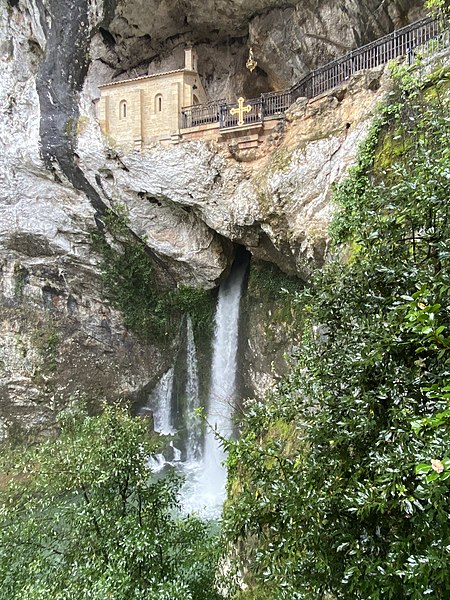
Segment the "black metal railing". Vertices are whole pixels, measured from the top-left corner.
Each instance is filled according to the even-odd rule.
[[[402,56],[408,56],[411,64],[418,48],[424,53],[437,50],[450,45],[450,30],[443,28],[442,24],[435,19],[428,17],[391,33],[384,37],[352,51],[346,55],[323,66],[310,73],[299,82],[287,90],[262,94],[259,98],[246,100],[244,106],[251,105],[251,111],[243,113],[243,125],[262,122],[266,119],[282,117],[291,104],[299,97],[314,98],[345,82],[357,71],[374,68]],[[180,128],[187,128],[216,123],[222,128],[237,127],[240,116],[234,112],[238,104],[229,103],[225,100],[218,100],[205,104],[182,108],[180,119]]]
[[[237,127],[239,122],[239,114],[234,112],[238,107],[238,103],[230,103],[225,100],[221,100],[202,105],[195,105],[183,108],[180,115],[180,128],[183,129],[217,123],[222,128]],[[250,106],[251,110],[243,113],[243,121],[244,125],[262,122],[264,119],[282,117],[293,101],[290,89],[279,92],[272,92],[263,94],[258,98],[245,101],[244,107]]]
[[[345,82],[354,73],[361,70],[375,68],[401,56],[409,55],[412,63],[415,50],[420,47],[426,48],[433,40],[439,45],[440,40],[444,46],[448,44],[448,31],[442,31],[442,27],[438,21],[429,17],[407,26],[373,42],[352,51],[348,54],[317,69],[309,74],[291,88],[292,102],[301,97],[313,98]]]
[[[220,120],[220,111],[226,100],[218,100],[205,104],[201,104],[183,108],[180,117],[180,128],[190,128],[209,124],[218,123]]]
[[[268,118],[283,115],[292,103],[292,97],[291,90],[286,90],[279,92],[272,92],[261,94],[264,118]]]
[[[238,112],[238,105],[235,103],[228,103],[221,106],[220,117],[220,127],[223,128],[237,127],[239,124],[248,125],[262,122],[264,117],[262,107],[262,97],[245,101],[244,108],[250,106],[250,111],[242,113],[241,117]],[[242,121],[240,124],[239,122],[242,117]]]

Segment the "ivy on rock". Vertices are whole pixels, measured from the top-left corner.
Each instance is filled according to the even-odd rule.
[[[121,311],[126,326],[143,339],[159,342],[171,341],[183,314],[190,313],[197,333],[207,336],[211,333],[214,309],[214,298],[210,291],[183,286],[179,287],[168,287],[158,276],[155,266],[156,258],[151,256],[144,240],[133,235],[128,226],[128,221],[124,207],[119,205],[104,217],[105,233],[94,233],[94,246],[101,258],[100,266],[105,292],[114,307]]]

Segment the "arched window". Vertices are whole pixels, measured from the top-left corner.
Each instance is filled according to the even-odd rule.
[[[193,105],[197,105],[200,104],[199,99],[197,95],[193,94]]]
[[[122,100],[120,103],[119,108],[119,113],[120,119],[126,119],[127,117],[127,104],[126,100]]]
[[[162,112],[162,109],[163,99],[161,94],[157,94],[155,98],[155,113]]]

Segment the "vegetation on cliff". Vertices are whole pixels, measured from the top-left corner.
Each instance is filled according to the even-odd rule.
[[[450,108],[447,71],[438,71],[425,82],[415,80],[406,69],[397,72],[400,88],[381,112],[361,150],[359,163],[335,193],[337,208],[332,233],[341,256],[315,275],[310,287],[296,296],[309,322],[295,368],[266,403],[249,402],[239,441],[228,442],[231,498],[225,508],[225,535],[246,550],[238,565],[247,583],[274,599],[317,598],[403,599],[448,598],[450,591],[449,555],[450,551],[450,209]]]
[[[450,4],[449,0],[426,0],[425,6],[430,12],[432,14],[436,15],[444,20],[448,20],[450,16]]]
[[[106,295],[114,306],[123,314],[125,325],[145,340],[164,341],[171,341],[183,315],[189,313],[193,320],[196,331],[206,336],[211,332],[214,306],[214,299],[211,292],[205,290],[186,287],[169,287],[155,267],[159,265],[157,256],[151,254],[145,243],[145,239],[142,240],[133,235],[129,228],[129,224],[123,207],[119,205],[104,218],[105,230],[103,234],[95,233],[94,238],[94,246],[101,258],[100,266]]]

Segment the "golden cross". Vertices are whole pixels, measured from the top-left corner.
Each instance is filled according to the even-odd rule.
[[[245,100],[243,97],[239,97],[238,102],[238,108],[234,108],[230,110],[230,114],[233,115],[238,115],[239,117],[237,125],[240,126],[244,125],[244,113],[248,113],[252,110],[252,106],[248,104],[248,105],[244,107],[244,104]]]

